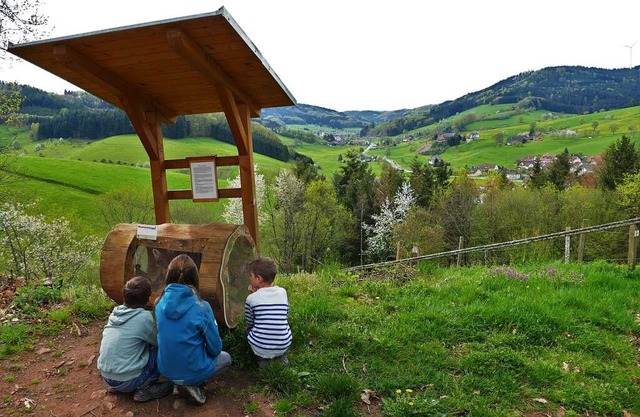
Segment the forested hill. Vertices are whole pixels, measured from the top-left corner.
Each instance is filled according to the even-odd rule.
[[[385,136],[397,135],[421,126],[426,126],[448,117],[483,104],[499,104],[512,103],[531,108],[576,114],[591,113],[598,111],[635,106],[640,104],[640,67],[614,70],[576,66],[560,66],[526,72],[510,77],[482,90],[467,94],[459,98],[429,107],[416,109],[400,117],[370,129],[369,133]]]
[[[640,67],[613,70],[575,66],[560,66],[531,71],[512,76],[482,90],[467,94],[454,100],[412,109],[402,109],[390,111],[350,111],[342,112],[306,104],[279,108],[263,109],[261,118],[253,120],[269,129],[256,130],[257,140],[263,142],[257,148],[272,150],[279,155],[278,159],[288,159],[288,150],[278,143],[279,139],[273,132],[292,125],[315,125],[335,129],[360,128],[362,134],[385,136],[395,136],[422,126],[427,126],[465,110],[484,104],[502,104],[506,103],[556,112],[580,114],[640,105]],[[24,99],[21,109],[23,123],[39,123],[39,137],[76,137],[92,139],[134,132],[124,113],[112,106],[86,93],[78,92],[66,92],[62,95],[49,93],[27,86],[19,86],[0,82],[0,91],[19,90]],[[209,137],[210,131],[203,132],[201,123],[181,116],[175,126],[167,126],[164,132],[167,137],[177,138],[204,133]],[[217,120],[211,130],[218,132],[222,129]]]

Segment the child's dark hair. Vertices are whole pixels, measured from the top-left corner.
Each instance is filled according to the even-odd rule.
[[[270,283],[274,281],[277,271],[275,262],[271,258],[265,257],[260,257],[249,263],[248,268],[249,272],[255,274],[253,275],[262,277],[265,282]]]
[[[197,266],[191,257],[185,254],[181,254],[172,259],[168,267],[165,281],[166,285],[173,283],[177,283],[191,286],[199,290],[199,274]]]
[[[130,308],[144,308],[148,302],[151,292],[151,286],[149,280],[143,276],[136,276],[126,282],[122,290],[124,302],[124,305]]]

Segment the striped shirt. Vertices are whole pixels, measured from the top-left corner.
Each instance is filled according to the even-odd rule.
[[[277,286],[261,288],[247,297],[245,305],[245,318],[248,330],[247,339],[253,351],[257,356],[268,359],[280,356],[285,353],[292,343],[292,334],[288,322],[288,312],[289,308],[286,290]]]

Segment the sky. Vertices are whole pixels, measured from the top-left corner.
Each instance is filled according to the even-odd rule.
[[[106,1],[44,0],[43,13],[48,16],[52,29],[45,39],[216,11],[223,5],[255,45],[298,103],[315,105],[339,111],[358,110],[396,110],[440,103],[482,89],[513,75],[552,66],[573,65],[613,69],[640,65],[640,0],[618,0],[579,2],[567,0],[541,0],[525,3],[506,0],[397,0],[391,1],[369,0],[110,0]],[[8,67],[4,62],[0,67],[0,80],[25,84],[57,93],[78,88],[27,62],[19,61]]]

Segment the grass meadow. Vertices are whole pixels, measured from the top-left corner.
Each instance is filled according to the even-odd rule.
[[[499,416],[530,415],[535,412],[555,413],[562,409],[566,416],[591,415],[622,415],[624,409],[635,415],[640,414],[640,369],[637,365],[640,342],[640,271],[604,263],[585,265],[530,265],[519,267],[436,268],[424,263],[415,270],[401,269],[383,270],[366,277],[328,269],[313,275],[295,275],[278,278],[277,282],[289,291],[294,342],[289,355],[292,369],[264,371],[265,383],[294,409],[320,405],[328,407],[327,415],[338,416],[360,415],[354,408],[363,390],[370,390],[381,397],[383,416]],[[249,364],[250,353],[237,332],[228,332],[225,341],[239,364]],[[335,381],[333,389],[324,385],[325,380]]]

